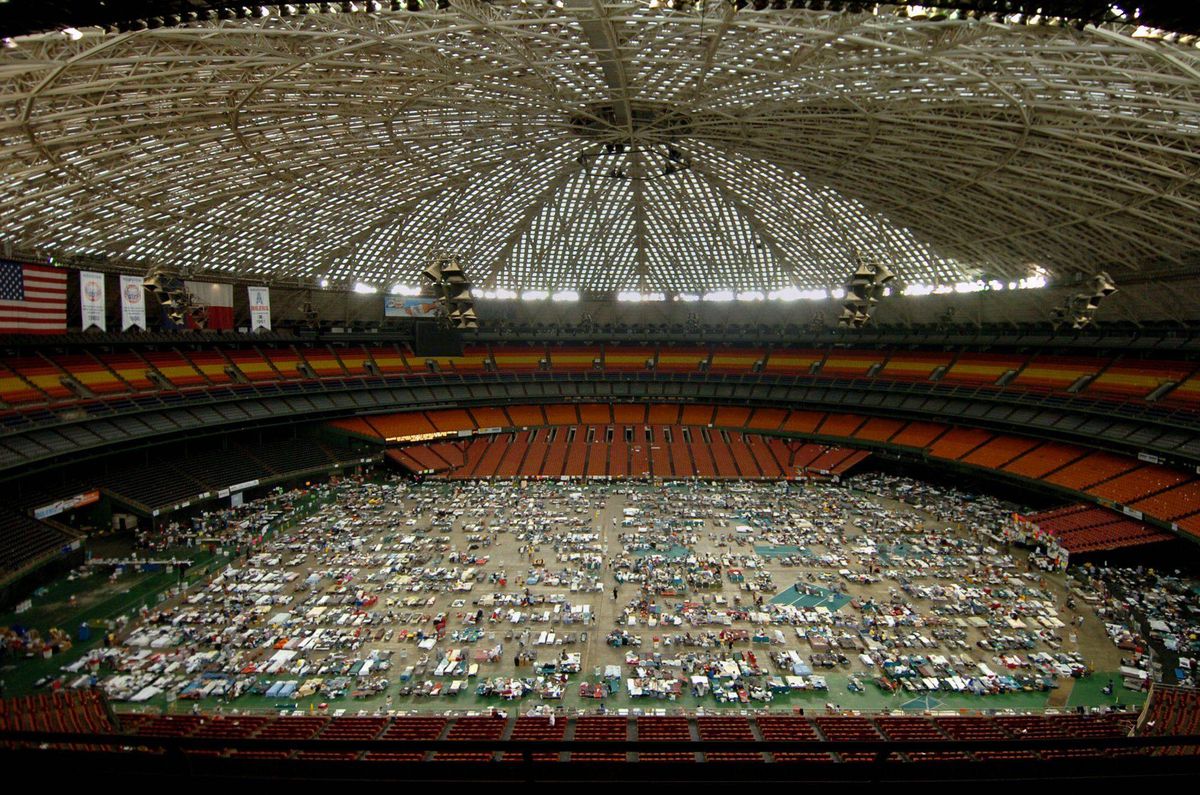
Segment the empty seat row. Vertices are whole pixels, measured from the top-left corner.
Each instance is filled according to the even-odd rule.
[[[1154,394],[1163,404],[1193,409],[1200,407],[1196,362],[1155,360],[1090,358],[963,351],[912,352],[881,349],[839,350],[628,345],[552,346],[467,345],[461,356],[418,356],[405,346],[386,345],[265,344],[201,348],[195,345],[115,352],[103,350],[15,356],[5,359],[0,374],[0,402],[16,406],[169,388],[184,389],[221,385],[236,381],[259,382],[374,376],[421,376],[433,373],[475,375],[486,372],[579,371],[694,373],[735,376],[763,373],[769,376],[937,382],[952,387],[1038,392],[1078,393],[1107,400],[1142,400]]]

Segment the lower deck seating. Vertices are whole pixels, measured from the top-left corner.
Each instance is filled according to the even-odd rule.
[[[702,716],[695,719],[700,740],[725,740],[742,742],[755,740],[751,726],[747,718],[740,716]],[[761,752],[739,752],[727,753],[705,752],[705,760],[712,762],[726,761],[755,762],[763,762],[764,758]]]
[[[584,426],[572,425],[476,436],[468,444],[437,442],[388,449],[387,458],[410,471],[452,480],[527,477],[630,477],[730,479],[791,479],[801,470],[820,470],[828,474],[843,474],[870,454],[864,451],[825,445],[808,445],[811,449],[792,454],[782,441],[750,433],[735,433],[694,426]]]
[[[979,716],[947,716],[935,718],[935,723],[949,738],[957,740],[973,740],[990,741],[1011,739],[1010,735],[999,725],[993,719]],[[976,751],[971,754],[976,758],[982,760],[1031,760],[1037,758],[1037,754],[1031,751],[1014,749],[997,751]]]
[[[876,718],[875,724],[885,737],[892,740],[929,742],[933,746],[947,739],[936,723],[921,717],[889,717]],[[917,751],[905,753],[905,757],[913,761],[964,761],[968,759],[967,755],[958,751]]]
[[[629,723],[627,718],[616,716],[582,716],[575,721],[574,734],[573,739],[578,740],[607,741],[622,741],[628,739]],[[600,753],[571,751],[570,760],[574,762],[596,762],[600,761],[623,762],[627,760],[627,755],[623,753]]]
[[[812,724],[803,716],[769,715],[756,718],[757,724],[764,740],[775,741],[799,740],[804,741],[816,741],[821,739]],[[787,763],[792,762],[823,762],[827,763],[836,761],[831,753],[789,752],[774,751],[771,756],[775,762]]]
[[[1142,545],[1173,539],[1173,535],[1107,509],[1085,504],[1077,504],[1031,515],[1027,518],[1043,531],[1053,535],[1061,547],[1071,553],[1112,550],[1125,547]]]
[[[530,741],[545,740],[563,740],[567,726],[567,720],[552,720],[548,717],[536,716],[521,716],[516,719],[510,736],[511,740],[526,740]],[[533,754],[533,760],[538,761],[561,761],[561,752]],[[513,753],[504,753],[502,758],[506,761],[520,760],[523,756]]]
[[[868,718],[859,716],[822,716],[814,719],[818,730],[825,739],[836,741],[878,741],[882,736]],[[846,752],[838,754],[843,762],[870,762],[875,758],[873,753]]]
[[[6,574],[19,571],[71,543],[75,537],[52,525],[29,516],[5,505],[0,505],[0,571]]]
[[[417,762],[433,759],[450,762],[518,761],[522,756],[504,747],[510,741],[637,741],[635,761],[819,763],[873,761],[876,752],[756,751],[749,749],[695,753],[684,750],[658,751],[655,742],[687,742],[823,741],[927,742],[929,749],[891,754],[894,763],[1114,756],[1150,752],[1090,748],[1034,751],[1020,747],[1020,740],[1043,738],[1105,739],[1128,736],[1138,718],[1134,713],[929,716],[923,715],[821,715],[811,719],[797,714],[739,715],[649,715],[631,718],[612,714],[558,718],[488,714],[453,717],[441,715],[280,716],[267,714],[219,715],[190,714],[120,715],[114,725],[100,694],[91,692],[60,692],[0,701],[0,731],[35,730],[101,734],[120,733],[145,739],[198,738],[229,740],[228,748],[194,752],[269,759],[287,758],[356,762]],[[1143,735],[1194,734],[1200,730],[1200,697],[1195,689],[1155,688],[1135,732]],[[237,748],[240,740],[283,740],[379,741],[390,744],[386,748],[274,749]],[[537,761],[625,762],[625,753],[565,750],[535,753]],[[432,740],[496,740],[495,751],[434,751],[404,744]],[[1012,741],[1013,748],[983,751],[958,750],[947,745],[956,740]],[[1195,749],[1169,749],[1169,753],[1197,753]]]
[[[456,719],[446,735],[447,740],[495,740],[500,738],[507,727],[507,721],[503,717],[483,716],[470,716]],[[433,758],[438,761],[449,762],[487,762],[492,760],[494,754],[485,751],[464,753],[438,752]]]
[[[139,462],[116,465],[91,474],[83,487],[103,489],[123,500],[153,509],[174,505],[208,491],[215,491],[252,480],[264,480],[290,473],[320,469],[341,461],[357,460],[361,454],[344,447],[307,438],[266,439],[261,445],[233,444],[227,447],[195,449],[169,462],[160,462],[151,468]],[[0,549],[4,549],[3,538],[0,534]]]
[[[849,448],[885,443],[988,470],[996,470],[1106,499],[1119,499],[1158,520],[1177,521],[1183,531],[1200,536],[1200,478],[1180,470],[1082,446],[931,422],[905,421],[829,412],[687,404],[548,404],[486,409],[421,411],[335,420],[330,425],[355,435],[393,441],[401,435],[478,430],[506,432],[476,436],[464,448],[464,463],[443,475],[455,479],[498,477],[629,477],[739,479],[793,477],[806,470],[840,475],[867,456],[867,451]],[[823,436],[831,429],[847,435],[847,447],[778,436],[773,434]],[[1121,538],[1140,539],[1128,526],[1120,528]]]
[[[1200,735],[1200,689],[1155,685],[1143,710],[1143,714],[1136,727],[1136,734],[1145,736]],[[1170,755],[1200,755],[1200,745],[1162,748],[1158,753]]]
[[[34,695],[0,700],[0,731],[41,731],[86,734],[110,734],[116,730],[101,695],[92,691],[57,691]]]
[[[686,741],[692,739],[688,718],[681,716],[645,716],[636,718],[637,740],[649,749],[655,741]],[[680,752],[656,753],[639,750],[637,759],[641,762],[680,762],[695,761],[695,754]]]
[[[449,719],[438,716],[412,716],[393,719],[378,738],[385,740],[396,741],[399,747],[405,741],[438,739],[445,729]],[[422,761],[426,755],[423,751],[405,751],[398,747],[396,751],[368,751],[363,758],[368,761],[397,762],[407,762]]]

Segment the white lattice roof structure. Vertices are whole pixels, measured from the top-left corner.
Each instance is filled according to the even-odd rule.
[[[229,278],[411,285],[434,249],[459,253],[475,283],[490,289],[688,293],[824,289],[845,283],[856,257],[886,261],[904,283],[1020,280],[1038,267],[1053,275],[1107,268],[1117,277],[1153,262],[1184,263],[1199,242],[1200,49],[1139,36],[1133,27],[1024,26],[984,20],[918,19],[884,10],[858,14],[742,8],[716,1],[682,13],[631,1],[565,0],[564,5],[452,0],[445,9],[267,16],[126,33],[28,36],[0,52],[0,242],[26,251],[111,257],[134,266],[164,264]]]

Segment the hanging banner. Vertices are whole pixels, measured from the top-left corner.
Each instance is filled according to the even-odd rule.
[[[140,330],[146,330],[146,317],[143,280],[141,276],[120,275],[120,282],[122,317],[122,332],[134,327]]]
[[[105,306],[105,288],[104,275],[101,273],[80,271],[81,328],[85,331],[94,326],[102,331],[106,331]]]
[[[100,498],[98,489],[76,495],[35,509],[34,514],[36,519],[44,519],[71,510],[98,502]]]
[[[252,332],[261,329],[269,331],[271,329],[269,288],[249,285],[248,290],[251,322],[250,326]]]
[[[185,288],[198,303],[206,307],[207,313],[206,328],[218,330],[230,330],[234,329],[233,316],[233,286],[229,284],[192,281],[184,281]],[[196,328],[196,322],[190,315],[187,319],[187,328]]]
[[[394,295],[388,295],[383,297],[384,303],[384,311],[385,317],[437,317],[437,301],[431,297],[409,297]]]

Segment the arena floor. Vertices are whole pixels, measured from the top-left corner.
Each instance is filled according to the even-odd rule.
[[[107,654],[120,670],[141,650],[179,660],[219,649],[224,661],[204,669],[244,673],[257,665],[259,682],[295,681],[300,691],[285,696],[248,692],[235,698],[197,698],[205,709],[408,710],[530,709],[542,704],[592,710],[601,700],[581,697],[579,683],[599,684],[598,671],[620,666],[620,689],[603,700],[606,709],[841,707],[845,709],[1017,709],[1141,702],[1142,694],[1124,690],[1116,673],[1122,656],[1083,602],[1083,625],[1074,629],[1061,575],[1027,570],[1025,551],[1002,552],[982,531],[999,529],[1008,509],[989,500],[970,501],[930,494],[941,516],[871,494],[833,486],[761,484],[424,484],[390,481],[387,486],[343,487],[306,518],[267,537],[238,575],[207,583],[203,565],[190,570],[195,583],[182,596],[169,594],[173,576],[126,574],[112,582],[98,574],[51,590],[23,620],[74,627],[86,612],[98,622],[117,615],[136,617],[119,632],[121,645]],[[683,638],[740,630],[765,637],[733,641],[732,653],[752,652],[768,676],[783,673],[770,654],[790,649],[809,661],[815,649],[789,625],[766,626],[759,615],[719,625],[649,622],[687,609],[752,608],[754,601],[829,612],[857,628],[868,599],[890,610],[908,606],[921,626],[877,631],[883,653],[905,633],[957,630],[963,642],[940,641],[937,648],[900,650],[910,654],[962,656],[1004,672],[1000,652],[977,645],[991,630],[932,615],[953,586],[986,588],[996,616],[1044,600],[1065,625],[1018,654],[1077,651],[1095,674],[1081,679],[1058,677],[1056,689],[995,694],[887,692],[876,685],[858,650],[843,650],[846,661],[812,671],[825,679],[829,689],[776,691],[771,699],[722,702],[684,687],[676,697],[630,696],[627,652],[643,658],[728,657],[731,648],[718,636],[701,645],[684,645]],[[297,637],[359,611],[372,620],[355,628],[360,640],[302,652],[310,669],[261,672],[272,650],[262,639]],[[516,701],[475,692],[482,682],[536,678],[535,667],[565,654],[579,653],[579,672],[568,674],[560,700],[529,693]],[[586,607],[593,619],[585,623],[513,622],[502,609],[486,604],[489,594],[523,597]],[[391,666],[373,676],[352,677],[340,697],[303,688],[319,679],[325,688],[338,677],[320,674],[319,666],[375,651]],[[98,646],[94,639],[50,660],[20,661],[1,674],[14,693]],[[121,670],[99,674],[120,709],[189,709],[190,703],[172,697],[190,677],[139,703],[120,702],[119,694],[145,683],[145,675],[116,688]],[[503,647],[494,660],[479,662],[476,676],[434,673],[448,650],[462,649],[469,665],[479,650]],[[677,573],[683,581],[674,596],[630,581],[613,586],[616,575],[658,578],[660,587]],[[403,632],[432,634],[438,614],[446,615],[444,634],[427,652]],[[607,636],[618,628],[641,638],[640,646],[612,646]],[[576,636],[573,644],[538,645],[542,632]],[[473,615],[483,610],[478,640],[453,640],[453,632],[474,632]],[[86,593],[103,582],[103,597],[67,603],[70,592]],[[218,645],[209,633],[236,626],[244,641],[227,632]],[[706,560],[722,567],[688,582]],[[443,685],[442,695],[420,695],[425,682]],[[458,695],[443,694],[455,679],[465,684]],[[513,657],[523,652],[537,659],[515,666]],[[1118,684],[1111,697],[1101,690],[1111,678]],[[182,641],[177,627],[195,628]],[[901,583],[925,591],[906,594]],[[179,552],[197,558],[195,547]]]

